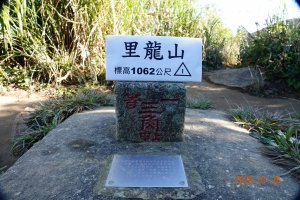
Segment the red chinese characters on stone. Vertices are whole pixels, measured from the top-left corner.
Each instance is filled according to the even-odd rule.
[[[140,126],[139,133],[140,139],[143,141],[161,141],[161,132],[160,127],[161,123],[160,120],[161,116],[160,105],[165,103],[172,104],[176,104],[178,103],[178,99],[165,98],[162,98],[158,101],[152,101],[142,102],[141,105],[141,110],[139,113]]]
[[[134,109],[137,105],[139,101],[138,97],[142,95],[139,93],[138,93],[134,95],[127,93],[125,95],[125,100],[126,108],[129,109]]]
[[[153,141],[153,142],[162,140],[162,130],[161,123],[162,111],[163,107],[167,105],[178,104],[178,97],[173,99],[174,98],[162,98],[154,100],[153,99],[149,100],[144,100],[140,98],[141,94],[140,93],[134,94],[127,92],[126,91],[124,101],[125,101],[125,105],[128,110],[132,110],[138,108],[140,109],[138,117],[139,123],[136,124],[139,125],[138,130],[140,141]]]
[[[158,102],[142,102],[141,105],[141,110],[139,113],[140,124],[139,135],[141,140],[144,141],[159,141],[161,140],[161,136],[159,132],[159,126],[160,122],[159,117],[161,113],[160,111],[159,113],[159,106]]]

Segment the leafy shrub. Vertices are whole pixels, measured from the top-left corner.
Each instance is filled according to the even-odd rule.
[[[225,27],[220,18],[216,13],[218,12],[208,7],[204,7],[201,11],[200,15],[202,20],[201,21],[202,34],[203,46],[203,62],[204,66],[210,69],[215,69],[222,65],[235,65],[239,63],[239,58],[240,46],[239,44],[241,40],[241,33],[234,35],[229,28]]]
[[[246,42],[243,46],[241,55],[243,64],[257,65],[261,66],[267,80],[273,82],[275,81],[280,82],[287,86],[300,90],[300,20],[285,20],[275,15],[273,18],[268,19],[266,23],[267,27],[252,34],[249,34]]]

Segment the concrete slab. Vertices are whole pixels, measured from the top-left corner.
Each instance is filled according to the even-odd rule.
[[[13,166],[0,176],[0,187],[9,198],[14,200],[25,199],[101,199],[105,200],[129,197],[125,190],[114,191],[106,193],[102,193],[103,188],[101,183],[106,173],[112,155],[118,153],[150,153],[163,152],[167,154],[171,152],[182,155],[184,163],[190,174],[188,181],[193,179],[200,191],[189,194],[191,199],[293,199],[298,187],[297,181],[288,176],[282,177],[274,181],[277,176],[287,171],[271,163],[269,159],[262,155],[259,150],[262,145],[248,134],[245,130],[228,121],[224,112],[216,111],[186,110],[184,141],[171,143],[119,143],[115,138],[115,112],[113,107],[105,107],[95,110],[73,115],[51,132],[41,141],[36,144],[16,162]],[[129,195],[136,194],[141,198],[152,198],[138,188]],[[175,197],[187,195],[184,191],[176,191]],[[261,177],[265,177],[266,182],[260,181]],[[161,192],[158,188],[152,192]],[[249,181],[251,176],[253,182]]]

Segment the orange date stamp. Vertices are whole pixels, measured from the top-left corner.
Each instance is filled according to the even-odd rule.
[[[275,185],[279,185],[282,181],[281,177],[279,176],[273,176],[269,179],[267,179],[267,176],[254,176],[238,175],[240,176],[235,176],[234,179],[235,184],[239,185],[243,185],[260,184],[260,185],[267,184],[267,182]]]

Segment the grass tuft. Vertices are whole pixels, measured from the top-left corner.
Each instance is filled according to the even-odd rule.
[[[277,114],[274,114],[250,107],[239,107],[235,109],[230,111],[229,113],[231,120],[250,131],[250,135],[258,140],[266,146],[262,149],[263,153],[271,157],[272,157],[274,163],[282,165],[290,168],[286,173],[281,175],[293,174],[298,178],[300,178],[300,120],[294,119],[286,118]]]
[[[0,167],[0,175],[6,171],[7,167],[8,166],[2,166],[4,167]]]
[[[108,106],[113,105],[112,99],[109,95],[91,90],[87,90],[74,94],[70,94],[66,96],[42,103],[36,106],[35,110],[27,120],[26,124],[29,128],[27,134],[17,137],[14,142],[12,150],[13,154],[19,156],[23,154],[37,142],[40,140],[59,124],[70,116],[75,113],[81,112],[85,110],[90,110],[101,105],[102,106]]]
[[[271,134],[275,130],[280,129],[280,124],[279,120],[280,116],[278,114],[274,114],[260,110],[261,109],[250,107],[251,106],[247,106],[245,107],[238,107],[229,111],[229,114],[232,120],[244,128],[248,129],[249,131],[258,132],[259,132],[265,135]]]
[[[196,109],[206,110],[211,109],[213,108],[213,104],[211,100],[206,98],[187,98],[186,106],[189,108]]]
[[[300,112],[295,112],[297,113],[293,113],[291,116],[290,114],[290,118],[295,119],[296,119],[300,120]]]

